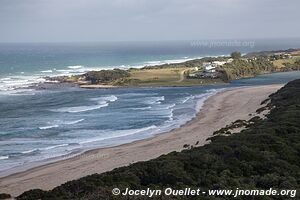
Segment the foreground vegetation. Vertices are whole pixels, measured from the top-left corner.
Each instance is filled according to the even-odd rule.
[[[48,200],[73,199],[148,199],[140,197],[132,198],[112,195],[111,190],[116,187],[123,189],[128,187],[132,189],[161,188],[169,187],[182,189],[186,187],[199,188],[203,190],[212,189],[270,189],[300,189],[300,84],[300,79],[289,83],[277,92],[271,95],[268,100],[264,101],[259,112],[270,108],[269,114],[263,119],[256,117],[248,122],[240,121],[232,125],[237,126],[247,124],[247,128],[239,133],[226,136],[217,132],[215,136],[211,138],[211,143],[201,147],[192,147],[198,143],[184,145],[191,148],[180,152],[174,152],[149,161],[136,163],[126,167],[119,168],[103,174],[95,174],[73,181],[68,182],[50,191],[32,190],[22,194],[16,199],[23,200],[32,200],[39,199]],[[217,196],[185,197],[163,196],[152,199],[213,199],[233,199],[229,196]],[[273,196],[253,197],[241,196],[234,199],[260,199],[267,200],[272,199],[285,200],[290,198],[286,196]]]

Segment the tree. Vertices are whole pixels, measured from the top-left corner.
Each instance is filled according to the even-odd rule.
[[[231,55],[232,58],[235,59],[240,59],[241,57],[241,53],[236,51],[237,52],[232,52]]]

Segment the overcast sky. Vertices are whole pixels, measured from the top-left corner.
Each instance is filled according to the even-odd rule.
[[[299,23],[300,15],[300,0],[290,0],[286,1],[280,0],[0,0],[0,42],[59,42],[82,41],[137,41],[160,40],[190,40],[213,39],[274,38],[286,38],[299,37],[300,29]]]

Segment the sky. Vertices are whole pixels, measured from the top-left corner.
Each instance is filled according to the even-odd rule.
[[[253,39],[262,38],[299,38],[300,28],[298,20],[300,19],[300,0],[294,0],[284,1],[280,0],[0,0],[0,42],[75,42],[98,41],[148,41],[181,40],[226,39],[242,39],[249,38]]]

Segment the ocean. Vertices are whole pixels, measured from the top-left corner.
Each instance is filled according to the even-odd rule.
[[[33,84],[43,82],[45,76],[69,75],[83,73],[87,71],[112,68],[126,68],[167,63],[173,63],[206,56],[228,55],[233,51],[237,50],[245,53],[255,51],[294,48],[300,46],[299,40],[269,41],[255,41],[255,46],[213,47],[195,47],[189,42],[136,42],[106,43],[30,44],[0,44],[0,174],[4,175],[7,171],[64,156],[75,155],[94,148],[112,146],[146,138],[177,128],[193,118],[200,110],[205,99],[227,88],[234,87],[280,83],[284,83],[300,77],[300,72],[292,72],[263,75],[253,78],[237,80],[229,84],[225,84],[206,86],[184,87],[128,88],[89,90],[76,87],[62,85],[45,89],[37,87],[31,87]]]

